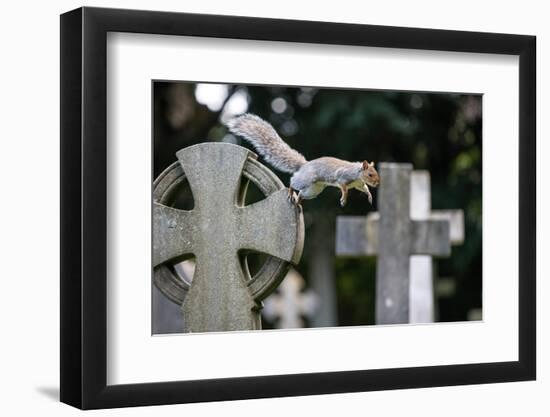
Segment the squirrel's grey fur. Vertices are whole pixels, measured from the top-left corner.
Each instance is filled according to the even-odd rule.
[[[351,162],[331,157],[322,157],[308,162],[304,156],[285,143],[270,124],[254,114],[245,114],[227,122],[227,126],[231,132],[242,137],[253,145],[256,151],[269,163],[279,170],[292,174],[290,184],[291,188],[299,192],[296,201],[314,198],[323,191],[326,186],[332,186],[340,188],[342,195],[340,202],[343,206],[346,202],[348,189],[354,188],[368,195],[370,202],[372,197],[366,184],[376,187],[380,181],[373,162]]]
[[[231,132],[242,137],[252,144],[259,154],[263,156],[265,160],[278,169],[291,174],[297,171],[307,162],[303,155],[293,149],[283,141],[271,125],[256,115],[250,114],[245,114],[227,122],[227,126]]]

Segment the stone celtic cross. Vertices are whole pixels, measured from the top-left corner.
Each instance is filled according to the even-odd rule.
[[[429,187],[429,181],[426,183],[424,174],[413,173],[411,164],[392,164],[384,163],[379,165],[381,181],[378,197],[378,212],[369,214],[367,218],[360,216],[339,216],[337,223],[337,236],[336,249],[337,255],[352,256],[377,255],[376,292],[376,324],[408,323],[417,316],[409,311],[411,302],[419,305],[422,301],[415,295],[411,295],[411,277],[413,284],[426,287],[425,271],[420,273],[420,283],[418,279],[419,267],[425,264],[426,258],[413,258],[411,266],[411,255],[426,255],[431,260],[431,256],[450,256],[450,243],[457,243],[462,239],[455,234],[463,235],[462,211],[432,212],[426,213],[429,209],[429,189],[427,195],[416,195],[419,191],[418,182],[422,182]],[[425,299],[433,296],[433,291],[429,289],[428,295],[422,295]],[[411,200],[415,208],[411,211]]]
[[[284,277],[290,262],[297,263],[301,256],[303,246],[304,228],[301,210],[287,200],[287,189],[271,171],[256,161],[253,153],[242,147],[225,143],[204,143],[180,150],[177,154],[178,162],[167,168],[154,183],[153,196],[153,252],[154,282],[164,295],[182,306],[185,332],[201,332],[257,329],[261,327],[259,312],[261,300],[274,290]],[[191,211],[169,207],[185,178],[189,183],[194,200],[194,207]],[[170,265],[190,255],[195,257],[196,266],[192,282],[185,282],[174,273]],[[244,251],[260,252],[271,256],[255,276],[250,276],[246,261],[241,262],[239,254]],[[267,198],[256,203],[244,205],[247,182],[252,181]]]

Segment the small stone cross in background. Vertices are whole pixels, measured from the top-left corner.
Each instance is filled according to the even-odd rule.
[[[303,291],[305,284],[303,277],[294,269],[291,268],[279,287],[278,293],[274,293],[265,300],[264,304],[263,315],[270,320],[278,319],[276,326],[278,328],[301,328],[305,326],[302,317],[312,317],[318,308],[319,301],[317,296],[310,290]]]

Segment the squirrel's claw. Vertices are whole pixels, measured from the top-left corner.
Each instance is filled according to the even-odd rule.
[[[295,193],[293,189],[290,187],[289,186],[288,193],[288,201],[298,206],[300,205],[301,199],[299,195]]]

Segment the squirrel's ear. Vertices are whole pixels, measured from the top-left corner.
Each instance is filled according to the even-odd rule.
[[[374,167],[375,163],[374,161],[371,161],[370,166],[373,167]]]
[[[367,170],[369,166],[369,164],[367,160],[364,160],[362,163],[362,168],[363,170]]]

